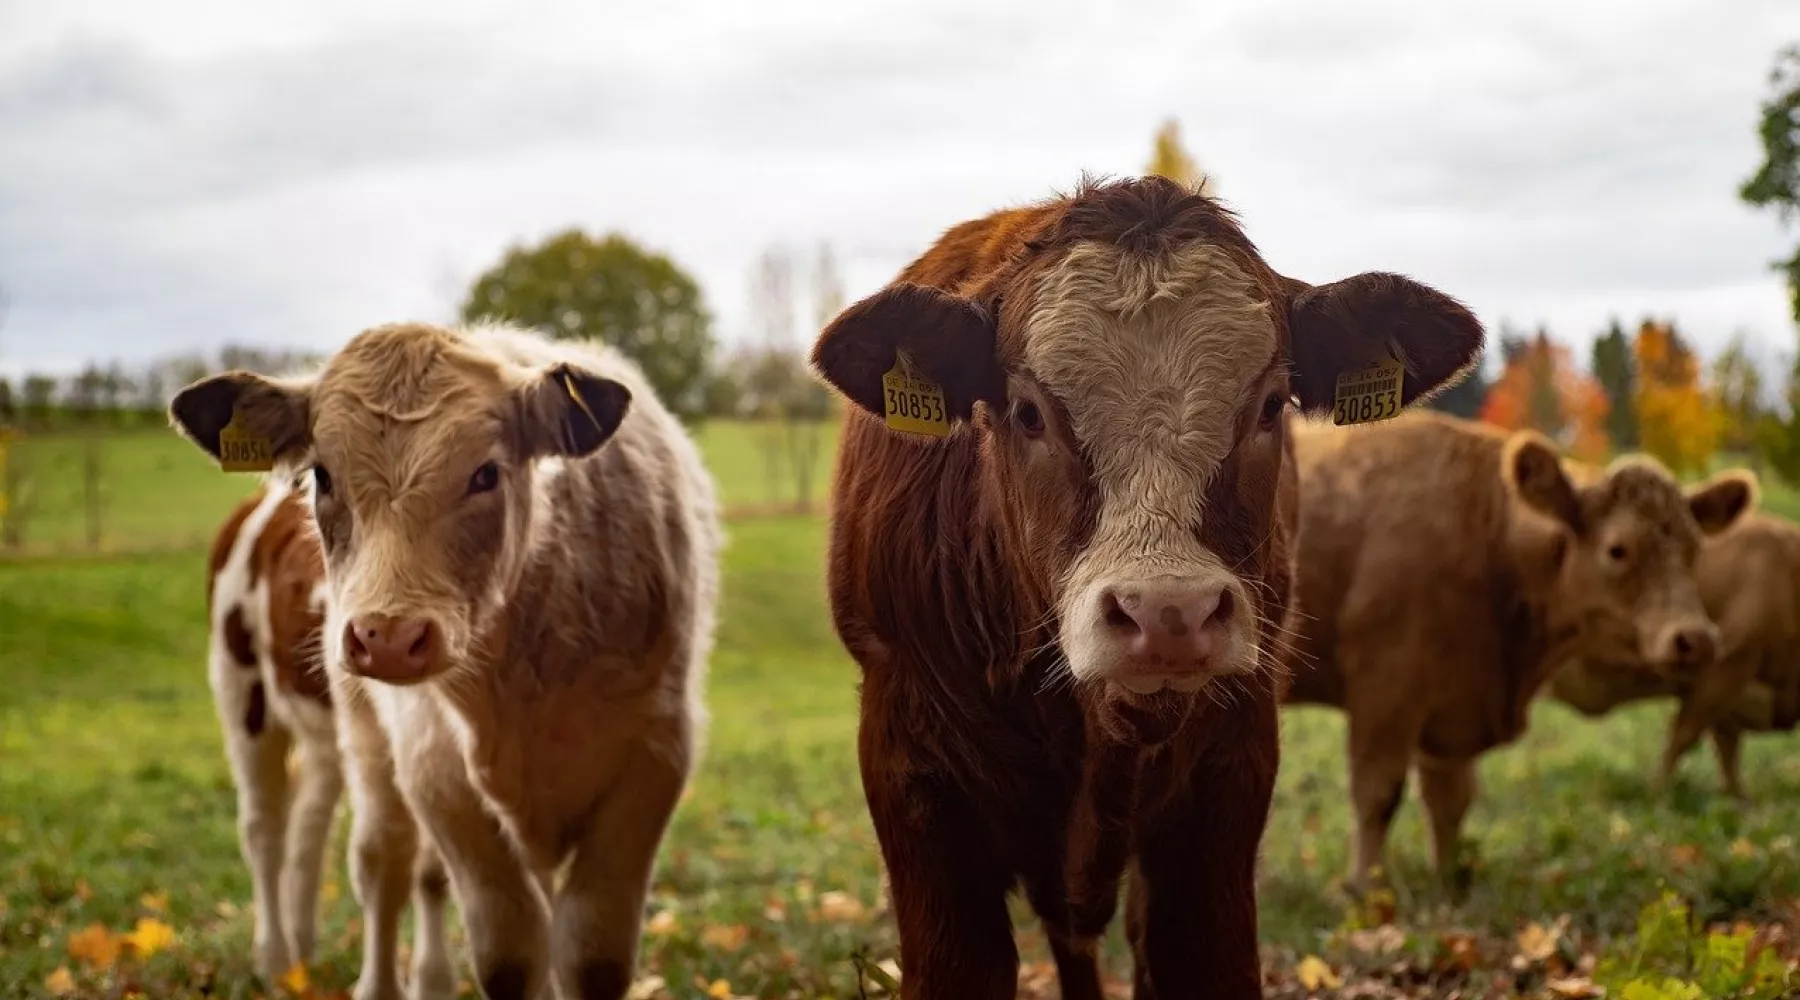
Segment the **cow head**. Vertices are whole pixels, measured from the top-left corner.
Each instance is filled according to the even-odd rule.
[[[1546,570],[1555,580],[1548,591],[1554,614],[1578,627],[1576,642],[1580,655],[1602,662],[1646,664],[1662,672],[1683,672],[1707,665],[1715,655],[1719,632],[1706,614],[1693,574],[1703,537],[1723,531],[1755,504],[1755,480],[1742,471],[1727,472],[1685,491],[1661,465],[1644,456],[1625,456],[1603,470],[1564,462],[1551,444],[1533,432],[1521,431],[1508,440],[1504,461],[1505,476],[1514,494],[1527,507],[1549,518],[1557,529],[1549,545]]]
[[[1219,204],[1160,177],[1083,187],[1013,260],[978,286],[951,292],[899,282],[847,308],[820,334],[812,361],[824,379],[870,415],[884,416],[883,377],[903,354],[914,372],[940,387],[952,432],[977,439],[986,501],[1004,521],[1027,616],[1060,645],[1077,680],[1111,682],[1137,694],[1199,690],[1211,679],[1254,670],[1269,635],[1285,549],[1274,516],[1290,403],[1315,413],[1332,408],[1337,376],[1390,357],[1405,365],[1401,403],[1420,399],[1462,372],[1481,347],[1483,330],[1468,310],[1441,293],[1395,274],[1366,273],[1316,287],[1275,274]]]
[[[546,518],[534,499],[533,480],[557,460],[587,455],[603,445],[624,419],[632,394],[618,382],[564,363],[532,368],[495,349],[500,331],[474,337],[424,324],[376,327],[355,337],[310,379],[276,380],[238,371],[215,376],[186,387],[172,402],[171,417],[180,430],[216,459],[228,424],[235,434],[266,442],[279,474],[303,473],[325,554],[328,593],[327,662],[358,675],[396,683],[416,683],[465,662],[521,573],[532,530]]]

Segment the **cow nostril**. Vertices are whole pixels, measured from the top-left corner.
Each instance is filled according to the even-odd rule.
[[[1127,611],[1116,593],[1110,589],[1101,595],[1101,605],[1103,618],[1107,628],[1127,634],[1135,634],[1141,631],[1141,627],[1133,616]]]
[[[1229,588],[1220,592],[1215,608],[1204,622],[1203,627],[1220,628],[1228,624],[1235,613],[1236,600]]]
[[[1675,649],[1678,656],[1684,659],[1688,658],[1692,655],[1693,649],[1693,643],[1686,634],[1678,634],[1675,639]]]
[[[417,659],[425,657],[431,648],[436,635],[435,627],[428,622],[419,631],[418,636],[408,649],[408,657]]]
[[[370,655],[368,648],[354,623],[349,623],[344,630],[344,643],[347,654],[351,660],[360,664],[366,664]]]

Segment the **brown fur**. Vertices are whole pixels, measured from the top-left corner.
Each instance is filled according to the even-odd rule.
[[[1632,661],[1578,660],[1560,667],[1545,693],[1589,715],[1601,715],[1624,703],[1652,698],[1676,698],[1679,704],[1659,766],[1658,783],[1667,786],[1679,761],[1707,731],[1711,733],[1725,791],[1734,797],[1746,798],[1738,761],[1742,735],[1747,732],[1792,731],[1800,721],[1800,553],[1800,528],[1775,516],[1761,513],[1749,516],[1703,544],[1695,572],[1702,600],[1721,632],[1718,659],[1694,671],[1673,672]]]
[[[1681,642],[1702,650],[1711,633],[1690,574],[1703,532],[1693,511],[1721,509],[1725,523],[1743,508],[1729,496],[1703,489],[1685,497],[1667,472],[1642,460],[1623,460],[1606,470],[1569,470],[1546,440],[1422,411],[1364,428],[1308,427],[1295,437],[1302,488],[1296,588],[1291,614],[1293,679],[1287,702],[1331,704],[1347,711],[1352,795],[1359,828],[1352,876],[1360,884],[1380,865],[1389,821],[1402,796],[1408,767],[1417,764],[1439,869],[1449,876],[1461,820],[1474,795],[1474,761],[1479,754],[1514,741],[1525,729],[1528,703],[1558,663],[1577,650],[1662,659]]]
[[[1370,275],[1342,298],[1275,275],[1220,205],[1158,178],[1104,185],[957,225],[885,290],[847,309],[822,334],[812,356],[823,377],[855,403],[842,436],[833,491],[829,584],[834,625],[863,672],[859,753],[864,788],[889,876],[901,941],[902,991],[907,999],[1012,997],[1018,960],[1004,897],[1019,884],[1047,928],[1066,998],[1098,998],[1094,945],[1112,918],[1121,881],[1126,882],[1139,997],[1259,997],[1254,868],[1278,762],[1274,675],[1265,623],[1280,619],[1287,594],[1293,479],[1281,404],[1294,392],[1308,408],[1328,407],[1337,368],[1387,349],[1408,359],[1410,399],[1455,376],[1479,344],[1480,327],[1447,297],[1407,282],[1400,297]],[[1247,669],[1210,680],[1208,687],[1137,695],[1082,675],[1062,644],[1071,570],[1091,558],[1109,516],[1132,516],[1181,559],[1148,551],[1168,573],[1213,565],[1249,603]],[[1104,430],[1080,435],[1075,416],[1094,396],[1037,368],[1045,285],[1076,257],[1115,265],[1122,284],[1152,274],[1219,349],[1247,359],[1205,371],[1232,399],[1189,395],[1187,412],[1223,403],[1210,422],[1138,427],[1144,446]],[[902,349],[919,371],[942,386],[954,428],[940,441],[903,436],[883,426],[881,377]],[[1156,510],[1134,516],[1129,496],[1109,506],[1095,461],[1156,480]],[[1197,278],[1184,284],[1178,261],[1193,261]],[[1196,358],[1157,356],[1190,368]],[[1217,466],[1198,452],[1217,447]]]

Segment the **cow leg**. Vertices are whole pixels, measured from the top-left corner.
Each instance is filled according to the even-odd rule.
[[[1403,799],[1407,774],[1416,742],[1416,728],[1394,725],[1391,719],[1371,719],[1351,711],[1349,721],[1349,785],[1357,825],[1350,883],[1353,890],[1362,891],[1371,887],[1373,874],[1384,871],[1385,840],[1393,818]]]
[[[1061,997],[1065,1000],[1103,1000],[1097,956],[1098,938],[1103,935],[1116,903],[1105,905],[1103,915],[1097,901],[1090,900],[1085,913],[1078,914],[1068,901],[1066,888],[1060,875],[1038,872],[1024,879],[1027,897],[1042,923],[1057,968]],[[1117,884],[1115,880],[1113,891],[1116,898]]]
[[[290,732],[269,719],[260,681],[243,689],[254,692],[255,712],[222,699],[218,702],[229,760],[237,790],[237,820],[241,852],[251,872],[254,914],[253,943],[255,968],[270,983],[277,982],[293,962],[283,924],[281,898],[288,806],[287,755],[292,742]]]
[[[1006,899],[1012,880],[1011,868],[998,854],[978,818],[977,807],[942,786],[910,781],[891,771],[877,771],[863,755],[864,788],[884,865],[889,874],[892,907],[899,932],[902,1000],[1012,1000],[1017,991],[1018,955]]]
[[[346,693],[339,698],[340,749],[347,764],[346,773],[353,813],[350,852],[353,891],[363,911],[363,951],[361,971],[353,993],[355,1000],[398,1000],[402,996],[398,976],[398,942],[400,918],[405,905],[418,838],[415,820],[397,785],[390,750],[363,692]]]
[[[449,895],[449,882],[443,863],[434,846],[427,842],[419,845],[414,868],[414,913],[415,917],[413,963],[411,973],[411,1000],[443,1000],[455,996],[456,983],[448,945],[446,912]]]
[[[1743,730],[1736,724],[1722,721],[1712,726],[1711,735],[1719,766],[1723,787],[1728,795],[1744,802],[1748,797],[1742,782],[1740,753]]]
[[[1702,699],[1691,696],[1683,700],[1672,724],[1660,763],[1655,785],[1657,791],[1666,791],[1672,784],[1681,759],[1695,746],[1712,721],[1708,713],[1702,709]]]
[[[469,951],[481,994],[489,1000],[536,1000],[549,992],[549,909],[540,877],[526,866],[510,839],[460,769],[435,775],[428,786],[409,787],[420,816],[447,870],[468,940]]]
[[[1463,820],[1477,792],[1477,777],[1474,758],[1442,759],[1420,755],[1416,762],[1421,798],[1430,818],[1432,847],[1434,864],[1441,879],[1453,889],[1457,871],[1459,839]]]
[[[318,904],[326,849],[336,808],[343,789],[342,767],[335,741],[310,734],[299,742],[298,784],[288,821],[286,858],[281,891],[285,927],[293,961],[310,963],[315,949]]]
[[[1257,934],[1256,861],[1272,800],[1278,757],[1273,702],[1245,709],[1266,712],[1269,717],[1257,730],[1220,742],[1240,751],[1217,750],[1203,759],[1186,782],[1187,790],[1174,803],[1138,824],[1137,861],[1129,883],[1128,923],[1134,955],[1135,1000],[1168,1000],[1202,996],[1224,1000],[1259,1000],[1263,996]]]
[[[619,781],[603,800],[588,830],[576,847],[572,865],[554,906],[552,951],[563,996],[569,1000],[621,1000],[629,987],[635,966],[643,916],[657,852],[686,780],[686,773],[640,745],[626,763]]]

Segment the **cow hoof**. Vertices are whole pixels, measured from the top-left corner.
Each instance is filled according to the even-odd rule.
[[[452,1000],[457,994],[457,988],[453,971],[446,965],[439,965],[433,968],[414,970],[411,988],[411,1000]]]
[[[396,983],[391,978],[386,982],[366,983],[364,978],[359,978],[351,993],[353,1000],[406,1000]]]
[[[257,972],[270,987],[278,984],[291,969],[292,964],[287,947],[279,939],[258,940],[254,946],[254,964]]]

